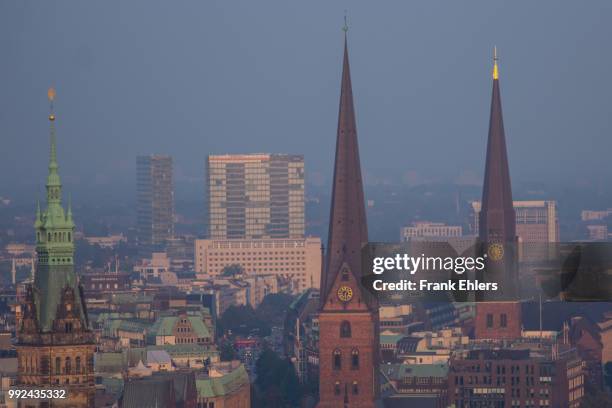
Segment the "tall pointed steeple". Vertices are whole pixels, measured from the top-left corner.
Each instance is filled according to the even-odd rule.
[[[362,183],[347,42],[347,27],[345,22],[344,52],[338,125],[337,131],[332,198],[330,214],[328,244],[324,270],[322,271],[319,318],[319,399],[318,408],[375,408],[379,394],[378,372],[379,356],[378,314],[377,301],[362,285],[361,249],[368,239],[363,188]]]
[[[335,278],[343,264],[348,264],[357,281],[361,280],[361,246],[368,241],[367,225],[359,155],[355,114],[353,99],[348,50],[347,29],[345,24],[344,52],[336,145],[332,198],[330,215],[326,265],[321,281],[321,299],[325,299],[334,283]]]
[[[479,238],[487,255],[485,270],[478,273],[478,278],[490,282],[496,282],[500,288],[497,292],[477,292],[475,324],[475,336],[480,339],[513,339],[521,336],[522,316],[520,302],[516,301],[519,295],[518,266],[518,253],[514,210],[501,103],[497,50],[494,48],[493,69],[493,85],[482,201],[482,205],[479,217]]]
[[[47,190],[47,200],[48,204],[61,204],[61,180],[58,172],[57,153],[55,127],[55,121],[54,106],[53,106],[56,93],[54,89],[50,88],[48,91],[48,97],[50,104],[50,112],[49,116],[50,128],[50,152],[47,182],[46,186]]]
[[[516,238],[515,213],[513,206],[512,192],[503,121],[499,81],[499,73],[497,53],[496,47],[494,51],[493,85],[486,159],[482,201],[479,223],[479,238],[485,242],[514,242]]]

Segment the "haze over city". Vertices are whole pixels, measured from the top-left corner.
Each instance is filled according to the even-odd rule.
[[[576,2],[526,2],[521,6],[483,1],[466,3],[430,1],[408,2],[314,2],[291,4],[284,2],[192,2],[165,7],[165,2],[108,2],[94,4],[13,2],[0,3],[0,48],[3,54],[0,75],[4,80],[0,109],[0,132],[4,146],[0,152],[0,182],[4,191],[34,196],[46,171],[47,133],[45,93],[50,85],[57,87],[58,142],[65,184],[76,194],[102,189],[110,195],[133,188],[136,154],[165,153],[174,156],[176,182],[202,188],[205,155],[262,151],[305,154],[307,182],[325,186],[331,179],[334,139],[336,130],[343,16],[347,11],[360,144],[366,185],[388,182],[413,185],[438,181],[477,185],[481,184],[490,98],[490,74],[493,45],[499,48],[502,92],[511,171],[514,183],[531,182],[589,186],[596,189],[606,185],[611,148],[612,81],[605,80],[612,70],[612,55],[607,51],[612,33],[612,5],[606,1],[591,2],[587,8]]]

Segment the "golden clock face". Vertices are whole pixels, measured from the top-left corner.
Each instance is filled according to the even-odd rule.
[[[337,291],[337,295],[338,299],[344,302],[346,302],[350,301],[353,296],[353,292],[351,288],[347,286],[340,286]]]
[[[493,243],[489,245],[488,250],[488,254],[490,258],[494,261],[500,261],[504,256],[504,248],[502,244],[497,243]]]

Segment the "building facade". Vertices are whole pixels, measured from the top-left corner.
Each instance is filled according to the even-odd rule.
[[[379,400],[379,376],[378,371],[379,359],[378,308],[377,299],[361,286],[361,278],[365,273],[361,266],[361,247],[368,242],[367,224],[354,110],[346,34],[346,27],[339,115],[328,244],[324,272],[322,270],[319,321],[319,399],[318,408],[374,408]]]
[[[23,311],[17,335],[18,377],[18,388],[65,390],[66,398],[53,400],[53,406],[70,407],[93,407],[95,391],[93,357],[95,349],[94,337],[89,324],[82,288],[79,284],[74,269],[74,224],[70,205],[65,213],[62,203],[62,186],[59,174],[56,151],[55,116],[52,108],[49,117],[51,129],[51,143],[49,169],[46,186],[47,194],[47,208],[43,211],[37,209],[35,222],[37,265],[34,282],[27,285]],[[23,406],[50,406],[50,400],[35,399],[22,401]],[[51,88],[49,95],[52,107],[55,93]]]
[[[320,238],[309,237],[298,239],[259,239],[243,240],[239,239],[223,240],[204,239],[195,241],[195,269],[197,274],[202,274],[204,278],[214,278],[222,274],[224,267],[232,265],[240,265],[245,273],[249,275],[274,275],[295,281],[296,291],[300,292],[308,288],[318,288],[322,263],[321,244]]]
[[[174,236],[174,202],[173,169],[172,157],[164,155],[137,156],[137,235],[139,244],[145,253],[163,248],[168,240]]]
[[[448,378],[448,402],[459,408],[479,406],[498,407],[579,407],[584,393],[584,374],[581,360],[573,349],[560,352],[553,350],[549,346],[547,350],[532,351],[528,349],[479,349],[457,352],[451,360]]]
[[[213,239],[301,238],[304,236],[305,228],[304,203],[304,158],[300,155],[274,154],[247,154],[243,155],[208,155],[206,166],[206,181],[208,224],[208,237]]]

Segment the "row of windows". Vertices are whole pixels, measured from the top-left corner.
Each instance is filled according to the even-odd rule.
[[[338,349],[333,351],[332,361],[332,365],[334,370],[342,370],[342,352]],[[353,371],[359,369],[359,353],[358,349],[352,349],[350,357],[350,367]]]
[[[353,381],[351,384],[351,392],[354,396],[359,394],[359,386],[357,381]],[[334,395],[338,396],[342,393],[341,389],[341,385],[339,381],[334,382]],[[348,393],[348,384],[345,384],[345,392]]]
[[[72,236],[70,231],[64,231],[62,232],[53,232],[55,233],[48,232],[47,235],[47,241],[50,242],[71,242],[71,240]],[[37,231],[37,240],[41,242],[41,233]]]
[[[494,327],[494,318],[493,314],[488,313],[486,317],[486,324],[487,328],[491,328]],[[508,323],[507,319],[507,315],[503,312],[500,316],[500,327],[504,328],[507,327],[507,323]]]

